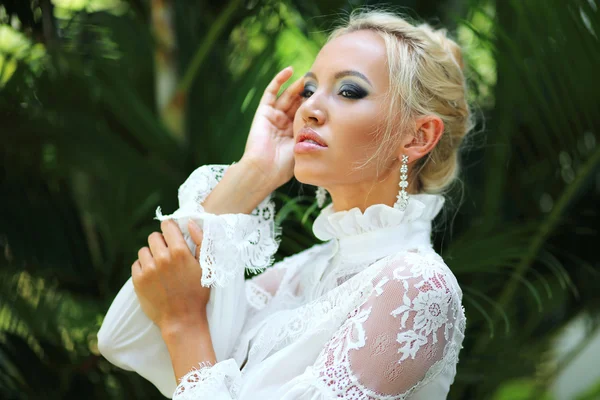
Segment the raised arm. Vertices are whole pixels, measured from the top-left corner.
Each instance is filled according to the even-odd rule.
[[[231,166],[208,165],[198,168],[179,189],[180,208],[172,215],[163,215],[157,209],[157,220],[173,219],[177,222],[192,252],[196,250],[188,230],[188,219],[192,219],[200,225],[204,234],[199,262],[202,269],[201,286],[211,286],[210,300],[207,306],[207,316],[217,361],[225,360],[242,328],[248,307],[245,292],[244,268],[254,271],[261,271],[272,263],[272,257],[278,248],[277,231],[274,221],[275,208],[269,193],[289,180],[293,175],[293,118],[301,100],[302,78],[291,85],[281,96],[277,96],[282,84],[290,78],[292,69],[287,68],[276,75],[265,91],[254,118],[242,159]],[[172,378],[173,372],[168,352],[159,330],[142,312],[130,279],[123,287],[113,302],[98,333],[98,346],[101,352],[110,362],[124,369],[136,371],[156,385],[164,395],[169,397],[176,385]]]
[[[270,260],[277,248],[273,215],[264,215],[274,212],[274,204],[270,202],[267,183],[252,186],[251,182],[261,182],[269,180],[251,166],[241,162],[231,166],[221,165],[205,165],[194,171],[179,189],[179,208],[173,215],[162,219],[173,219],[186,229],[189,216],[208,228],[203,243],[206,268],[202,268],[202,279],[206,286],[212,285],[211,298],[206,310],[211,322],[211,331],[218,360],[224,359],[228,354],[241,330],[245,319],[246,303],[244,292],[244,268],[263,268],[270,264]],[[101,353],[112,363],[124,369],[135,371],[150,381],[166,396],[171,396],[177,383],[175,379],[169,352],[158,327],[144,314],[130,278],[121,289],[108,310],[98,335],[98,346]],[[244,211],[252,206],[256,207],[246,214],[233,214],[235,210]],[[195,251],[194,243],[188,237],[188,246]],[[213,215],[213,211],[231,214]]]

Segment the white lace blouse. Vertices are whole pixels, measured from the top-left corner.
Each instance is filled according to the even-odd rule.
[[[331,204],[323,209],[313,224],[314,235],[325,242],[282,260],[251,279],[244,280],[244,267],[257,272],[270,265],[278,244],[278,232],[274,223],[274,206],[269,195],[250,215],[240,214],[213,215],[204,211],[201,204],[220,179],[227,165],[208,165],[197,168],[179,189],[179,210],[166,217],[157,210],[157,219],[174,218],[187,236],[187,220],[193,217],[204,229],[200,263],[203,270],[202,285],[212,285],[207,311],[211,335],[217,358],[216,365],[192,369],[177,385],[167,349],[158,329],[142,312],[130,279],[115,298],[98,333],[99,350],[112,363],[122,368],[135,371],[150,381],[166,396],[178,400],[222,399],[313,400],[338,399],[445,399],[454,379],[465,328],[462,292],[452,272],[432,248],[430,237],[432,220],[444,205],[443,196],[426,194],[411,195],[407,208],[403,212],[383,204],[372,205],[362,213],[358,208],[334,213]]]

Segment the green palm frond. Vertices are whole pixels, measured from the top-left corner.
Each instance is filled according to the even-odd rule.
[[[119,2],[119,12],[72,10],[54,14],[59,35],[47,41],[32,2],[1,2],[10,15],[17,15],[33,47],[0,59],[0,133],[2,137],[0,183],[0,393],[7,398],[33,398],[46,389],[49,398],[80,398],[82,392],[99,399],[160,398],[156,390],[136,375],[116,369],[98,355],[92,336],[111,300],[129,273],[129,266],[157,223],[152,219],[155,208],[175,209],[177,188],[196,166],[211,163],[229,163],[240,158],[260,95],[275,73],[291,63],[296,77],[308,70],[334,20],[354,7],[341,1],[236,2],[173,2],[175,34],[178,42],[179,92],[185,94],[185,141],[174,139],[156,107],[155,83],[160,72],[153,64],[157,43],[148,22],[150,7],[139,2]],[[593,1],[540,0],[524,1],[471,0],[467,2],[429,0],[417,2],[395,2],[387,8],[409,5],[423,18],[439,16],[444,26],[457,26],[457,38],[464,47],[472,84],[469,96],[483,117],[464,157],[464,187],[470,201],[436,231],[435,244],[463,287],[468,322],[466,339],[450,399],[490,398],[506,382],[543,393],[556,372],[549,372],[540,388],[530,385],[556,334],[577,315],[600,312],[596,284],[600,268],[595,251],[600,222],[598,180],[600,157],[599,75],[595,72],[600,62],[600,11]],[[319,210],[311,193],[294,180],[276,191],[277,221],[284,229],[278,258],[306,249],[316,242],[311,225]],[[16,286],[24,278],[37,292],[36,302]],[[450,194],[449,204],[458,204],[460,195]]]

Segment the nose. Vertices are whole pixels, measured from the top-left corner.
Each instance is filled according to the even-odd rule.
[[[301,106],[299,109],[300,114],[302,118],[306,123],[310,122],[316,125],[321,125],[325,123],[326,118],[326,114],[319,98],[316,97],[316,93],[313,93]]]

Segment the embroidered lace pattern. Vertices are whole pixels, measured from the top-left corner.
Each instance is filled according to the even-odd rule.
[[[216,285],[223,287],[237,274],[243,273],[242,266],[253,272],[260,272],[273,263],[273,255],[278,249],[280,230],[274,223],[275,207],[270,195],[266,198],[249,214],[228,214],[216,215],[205,212],[202,204],[220,180],[229,166],[225,165],[205,165],[195,170],[180,187],[178,193],[179,209],[170,215],[163,215],[159,207],[156,213],[158,220],[173,219],[177,221],[192,251],[195,251],[195,245],[189,236],[187,225],[189,218],[195,219],[203,230],[203,240],[200,253],[200,265],[202,269],[202,285],[206,287]]]
[[[189,219],[195,220],[205,233],[199,261],[202,270],[202,285],[212,287],[207,311],[217,364],[202,363],[187,373],[175,388],[167,349],[156,327],[143,313],[131,284],[124,287],[111,307],[99,345],[108,358],[139,373],[175,400],[248,400],[256,398],[293,400],[306,399],[355,399],[380,400],[418,398],[444,400],[454,377],[466,325],[460,288],[453,274],[431,247],[431,221],[443,207],[443,196],[430,194],[412,195],[404,211],[377,203],[362,211],[358,208],[335,213],[331,205],[323,210],[313,225],[315,236],[325,242],[286,258],[268,268],[277,249],[279,231],[274,222],[275,206],[268,195],[251,214],[211,214],[204,209],[203,203],[224,175],[228,165],[207,165],[196,169],[178,190],[179,207],[172,215],[163,215],[157,208],[157,220],[172,219],[178,223],[191,250],[196,249],[187,229]],[[262,274],[244,279],[244,268]]]
[[[373,291],[367,301],[352,311],[345,322],[326,345],[311,370],[320,381],[316,386],[326,388],[333,397],[347,399],[404,399],[432,380],[445,368],[455,368],[464,335],[465,323],[464,311],[460,305],[462,294],[451,273],[438,255],[432,251],[424,253],[407,252],[387,265],[376,278]]]
[[[237,399],[246,374],[260,373],[266,359],[298,341],[308,346],[301,350],[313,354],[305,372],[282,390],[293,398],[325,398],[381,400],[406,399],[425,387],[433,388],[441,399],[445,388],[427,385],[444,373],[443,383],[454,377],[466,325],[460,288],[453,274],[430,246],[428,228],[420,228],[419,221],[432,219],[443,204],[442,197],[421,194],[402,214],[380,205],[363,214],[355,211],[325,214],[315,230],[325,238],[335,239],[279,261],[265,272],[246,281],[244,294],[248,308],[241,335],[231,353],[231,358],[190,372],[182,379],[174,395],[174,400],[205,398]],[[212,233],[213,241],[208,241],[206,258],[201,260],[202,269],[207,265],[206,281],[227,281],[228,267],[241,259],[247,268],[268,265],[276,248],[272,203],[267,199],[254,211],[252,221],[242,221],[246,216],[241,214],[218,216],[218,222],[203,211],[201,204],[225,170],[226,166],[207,166],[206,170],[180,188],[180,201],[184,210],[203,213],[204,231]],[[398,250],[390,254],[386,242],[373,251],[357,242],[358,249],[346,246],[344,253],[339,253],[340,245],[336,238],[351,237],[397,226],[394,233],[405,236],[384,236]],[[310,345],[312,338],[319,338],[317,348]]]
[[[325,398],[382,400],[405,399],[433,380],[443,371],[449,370],[453,376],[464,336],[465,324],[464,310],[461,306],[462,294],[453,275],[436,253],[427,248],[408,251],[380,260],[381,265],[368,267],[371,272],[355,275],[319,298],[297,307],[268,309],[272,302],[294,291],[289,279],[306,254],[301,253],[277,264],[263,274],[254,278],[246,294],[257,311],[266,310],[269,316],[260,318],[269,325],[269,329],[249,333],[253,340],[248,359],[262,360],[274,351],[303,335],[309,335],[337,324],[330,339],[325,345],[313,365],[308,367],[305,378],[307,385]],[[177,393],[192,392],[193,387],[198,387],[197,394],[211,393],[221,383],[234,400],[236,388],[241,385],[243,372],[233,360],[243,358],[240,351],[234,358],[220,363],[199,373],[192,371],[177,389]],[[232,363],[237,370],[226,375],[221,370],[222,363]],[[174,400],[188,400],[180,394]]]

